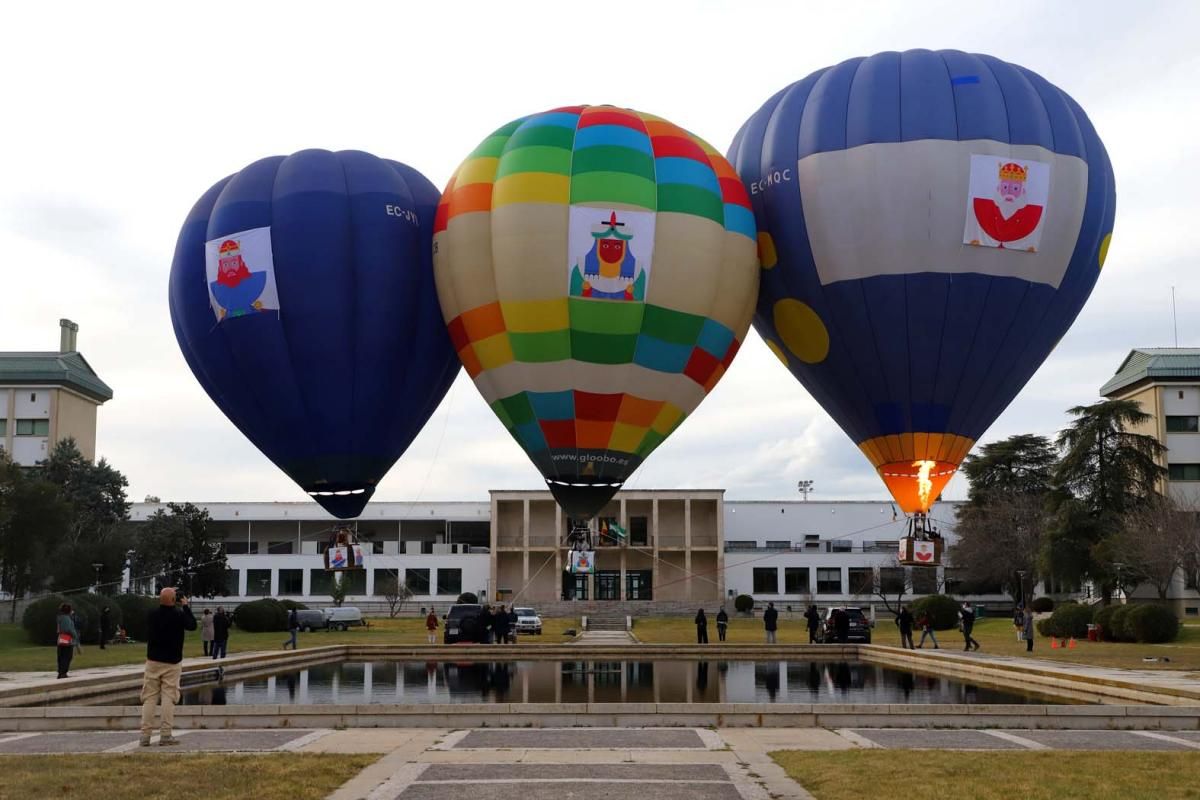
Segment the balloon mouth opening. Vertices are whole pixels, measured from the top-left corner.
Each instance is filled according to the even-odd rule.
[[[308,490],[307,492],[310,496],[315,497],[346,496],[360,495],[369,491],[365,488],[358,488],[354,489],[330,490]]]
[[[880,465],[878,471],[895,500],[905,513],[925,513],[939,499],[941,492],[956,472],[959,465],[949,462],[937,460],[915,460],[911,461],[890,462]]]
[[[623,486],[623,482],[573,482],[554,479],[546,478],[546,483],[551,486],[555,486],[581,488],[589,488],[593,487],[602,488],[619,488]]]

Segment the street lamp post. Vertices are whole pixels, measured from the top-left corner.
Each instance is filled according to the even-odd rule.
[[[95,580],[93,588],[93,594],[99,594],[100,577],[100,573],[103,567],[103,563],[92,563],[92,566],[95,571]]]
[[[809,493],[813,491],[814,480],[799,480],[797,484],[798,491],[802,494],[804,501],[807,501]]]
[[[1024,606],[1024,578],[1027,573],[1025,570],[1017,570],[1017,573],[1019,581],[1019,605]]]

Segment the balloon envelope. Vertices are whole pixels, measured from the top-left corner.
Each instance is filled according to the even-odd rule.
[[[456,351],[487,402],[537,466],[565,512],[576,518],[593,517],[651,452],[690,414],[727,370],[748,328],[758,284],[753,221],[745,191],[727,161],[706,143],[673,124],[647,114],[604,106],[573,106],[521,118],[495,131],[464,161],[444,191],[435,230],[435,270],[440,303]]]
[[[911,51],[856,58],[817,72],[773,96],[741,127],[729,155],[749,189],[758,227],[763,273],[755,326],[779,358],[862,449],[905,511],[926,511],[971,447],[1033,374],[1077,316],[1100,274],[1114,223],[1115,183],[1107,153],[1084,112],[1071,98],[1032,71],[986,56],[950,51]]]
[[[256,446],[334,516],[357,517],[379,481],[427,421],[459,368],[440,317],[432,276],[432,229],[439,193],[417,170],[361,152],[309,150],[264,159],[217,183],[195,204],[180,233],[170,276],[169,301],[175,333],[188,365],[215,403]]]

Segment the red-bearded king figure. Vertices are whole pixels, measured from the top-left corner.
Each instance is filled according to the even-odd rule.
[[[251,275],[242,257],[239,243],[233,239],[223,241],[219,248],[218,272],[217,283],[233,288]]]
[[[999,204],[994,199],[975,197],[973,201],[973,209],[980,228],[1003,248],[1006,242],[1010,243],[1023,239],[1033,233],[1042,218],[1043,206],[1028,203],[1026,191],[1027,168],[1015,163],[1010,162],[1000,165],[997,193],[1000,198]]]

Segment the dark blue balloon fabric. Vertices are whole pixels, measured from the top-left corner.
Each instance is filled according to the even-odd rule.
[[[415,169],[362,152],[308,150],[260,160],[212,186],[194,206],[180,233],[171,270],[169,300],[173,327],[185,358],[204,389],[233,423],[271,460],[336,517],[358,517],[382,477],[411,443],[449,388],[460,366],[438,308],[432,269],[432,232],[439,191]]]

